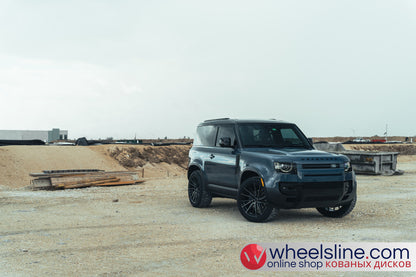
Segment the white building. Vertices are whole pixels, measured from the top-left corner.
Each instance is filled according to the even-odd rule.
[[[62,130],[55,128],[49,131],[35,130],[0,130],[0,140],[32,140],[37,139],[41,140],[45,142],[49,142],[57,140],[64,140],[68,139],[68,130]]]

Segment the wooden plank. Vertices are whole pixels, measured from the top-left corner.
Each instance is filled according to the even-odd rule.
[[[75,176],[53,177],[51,177],[52,182],[53,186],[56,182],[60,183],[69,182],[74,182],[86,180],[91,179],[96,179],[98,180],[104,178],[113,178],[115,177],[120,178],[121,181],[133,181],[138,180],[140,179],[138,174],[136,173],[124,173],[124,172],[120,174],[115,172],[113,173],[102,172],[104,173],[96,174],[90,174]]]
[[[103,182],[105,181],[99,182],[95,182],[94,184],[88,183],[73,185],[64,186],[63,188],[67,189],[76,188],[80,188],[94,186],[114,186],[127,185],[131,185],[146,182],[143,180],[138,180],[140,181],[121,182],[113,181],[115,182]]]
[[[102,184],[106,183],[110,183],[112,182],[116,183],[120,180],[116,178],[115,179],[109,180],[104,180],[92,182],[81,183],[73,184],[69,184],[61,186],[59,187],[62,187],[66,189],[75,188],[79,188],[93,186]]]
[[[110,186],[127,185],[131,185],[145,182],[144,180],[140,180],[138,181],[122,182],[116,182],[108,183],[96,184],[92,186]]]
[[[60,174],[56,173],[54,174],[38,173],[30,173],[29,175],[32,177],[49,178],[47,177],[57,177],[72,176],[76,176],[83,175],[86,173],[82,173]]]
[[[109,181],[110,182],[116,180],[118,181],[118,178],[114,177],[105,177],[101,178],[83,178],[75,180],[63,180],[60,178],[51,178],[51,181],[52,185],[57,187],[67,185],[72,185],[88,183],[96,182],[100,182],[104,181],[105,182]]]
[[[80,180],[73,182],[66,182],[60,181],[58,177],[57,179],[59,180],[55,180],[55,182],[52,182],[52,185],[56,187],[74,186],[78,185],[87,184],[91,185],[96,183],[117,182],[121,179],[114,177],[110,178],[92,179],[86,179]]]
[[[79,172],[59,173],[30,173],[29,175],[32,177],[45,177],[43,178],[50,177],[68,177],[73,176],[92,175],[108,174],[115,175],[113,174],[120,175],[139,174],[139,171],[99,171],[95,172]]]

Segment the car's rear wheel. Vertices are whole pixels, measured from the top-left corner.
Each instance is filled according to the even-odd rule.
[[[240,213],[248,220],[254,222],[262,222],[266,221],[271,218],[273,214],[274,208],[267,200],[266,190],[261,181],[260,177],[250,177],[242,182],[238,195],[237,202]]]
[[[318,212],[327,217],[338,218],[339,218],[343,217],[347,215],[354,209],[356,202],[356,195],[351,202],[345,205],[336,206],[332,207],[320,207],[316,208]]]
[[[203,176],[201,171],[200,170],[196,170],[191,173],[188,180],[188,194],[189,200],[192,206],[200,208],[207,207],[209,206],[212,200],[212,196],[210,192],[206,190]]]

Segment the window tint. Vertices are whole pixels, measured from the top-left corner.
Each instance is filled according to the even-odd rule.
[[[213,146],[215,140],[217,127],[210,125],[207,126],[199,126],[197,129],[197,134],[194,143],[194,145],[207,146]]]
[[[231,145],[235,145],[236,144],[235,137],[234,127],[232,126],[220,126],[219,129],[216,144],[216,146],[220,146],[219,143],[220,138],[227,137],[231,138]]]
[[[294,129],[281,129],[281,134],[283,139],[286,140],[297,139],[298,137],[294,131],[292,130]]]
[[[282,129],[280,130],[282,138],[284,145],[289,145],[289,146],[302,144],[302,143],[299,138],[296,134],[293,129]]]

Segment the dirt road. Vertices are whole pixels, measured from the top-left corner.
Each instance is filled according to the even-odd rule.
[[[240,250],[247,244],[257,242],[354,242],[358,241],[375,242],[415,242],[416,238],[414,231],[416,219],[416,160],[411,157],[401,159],[398,167],[406,171],[405,175],[388,177],[376,176],[359,176],[358,203],[352,214],[342,219],[330,219],[322,217],[314,209],[292,210],[283,210],[277,218],[270,222],[261,224],[247,222],[239,213],[234,200],[214,199],[211,207],[206,209],[194,209],[188,203],[185,177],[152,179],[143,184],[132,186],[80,189],[60,191],[32,191],[2,187],[0,193],[0,276],[159,276],[163,275],[184,276],[222,276],[253,275],[239,261]],[[356,276],[356,273],[334,272],[327,275],[336,276]]]

